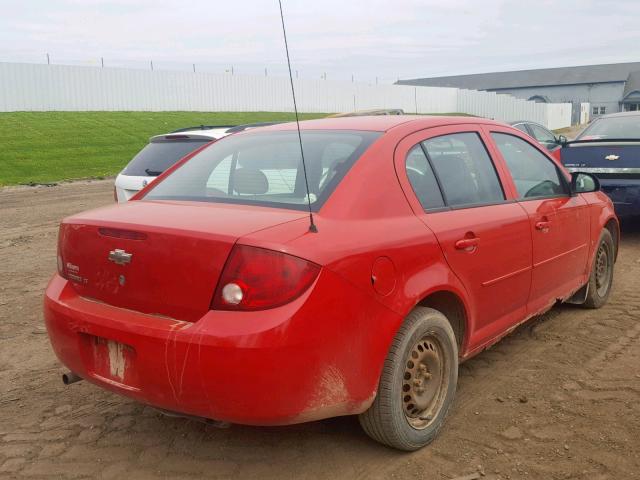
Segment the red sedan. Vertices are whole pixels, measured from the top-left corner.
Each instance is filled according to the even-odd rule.
[[[564,300],[600,308],[610,295],[619,234],[614,208],[590,174],[569,173],[532,139],[510,126],[477,118],[388,116],[324,119],[301,123],[307,182],[295,123],[278,125],[231,136],[199,150],[182,160],[129,202],[74,215],[62,221],[59,234],[58,271],[47,288],[44,305],[47,328],[56,355],[70,369],[67,379],[80,378],[162,409],[229,422],[257,425],[288,424],[357,413],[365,431],[377,441],[404,450],[418,449],[433,440],[444,421],[455,394],[459,363],[493,344],[519,324]],[[317,230],[310,229],[310,210]]]

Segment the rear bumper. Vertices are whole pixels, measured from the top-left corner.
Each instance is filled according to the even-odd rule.
[[[55,274],[46,291],[44,302],[45,321],[54,351],[62,363],[85,379],[109,390],[164,409],[235,423],[262,425],[290,424],[365,411],[373,400],[379,376],[389,343],[401,319],[329,271],[323,270],[315,285],[303,296],[286,306],[259,312],[231,312],[209,311],[197,322],[191,323],[125,310],[79,297],[71,283]]]
[[[602,191],[610,197],[614,204],[616,215],[620,217],[640,216],[640,180],[636,179],[610,179],[600,178]]]

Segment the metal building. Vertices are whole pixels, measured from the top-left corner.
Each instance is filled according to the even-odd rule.
[[[567,67],[478,74],[399,80],[398,84],[457,88],[488,91],[505,94],[510,94],[518,98],[547,103],[560,103],[569,102],[573,104],[573,116],[572,123],[579,123],[580,103],[590,103],[591,118],[601,115],[615,112],[640,110],[640,62],[625,63]]]

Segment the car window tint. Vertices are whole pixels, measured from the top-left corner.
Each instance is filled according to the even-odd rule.
[[[416,144],[408,153],[405,166],[407,175],[412,187],[422,206],[425,210],[430,209],[443,207],[445,204],[439,187],[432,170],[421,146]]]
[[[189,140],[170,140],[154,141],[145,146],[131,161],[126,167],[122,173],[131,176],[156,176],[163,172],[183,157],[200,147],[211,141],[210,139],[199,140],[191,139]]]
[[[328,144],[327,145],[323,152],[320,160],[321,170],[321,175],[319,183],[320,188],[331,182],[336,175],[340,174],[345,168],[347,164],[347,160],[353,155],[357,147],[352,143],[340,141],[335,141]]]
[[[631,115],[625,115],[601,118],[594,120],[577,138],[577,140],[600,139],[630,139],[635,140],[640,137],[640,115],[633,114]]]
[[[312,210],[318,210],[350,168],[371,144],[380,136],[380,132],[319,130],[302,132],[302,138],[309,191],[307,195],[298,131],[264,132],[250,132],[240,135],[231,135],[212,144],[197,154],[148,192],[144,198],[155,200],[180,200],[260,205],[305,210],[310,202]]]
[[[533,146],[516,136],[498,133],[491,133],[510,171],[520,198],[532,198],[562,195],[566,193],[565,184],[562,180],[557,166],[548,158]]]
[[[247,171],[260,171],[266,178],[267,187],[263,194],[293,194],[295,190],[300,152],[299,146],[293,142],[287,143],[275,143],[263,145],[259,145],[239,151],[236,157],[237,159],[233,175],[243,168]],[[246,195],[241,191],[235,190],[236,195]]]
[[[540,142],[548,146],[551,145],[556,144],[556,140],[553,134],[547,130],[539,126],[534,124],[530,124],[530,127],[533,133],[534,138]]]
[[[445,201],[447,205],[452,206],[493,203],[504,200],[504,194],[497,174],[491,159],[478,135],[474,133],[458,133],[436,137],[428,140],[423,143],[443,191]]]
[[[220,163],[214,168],[209,177],[206,184],[206,188],[209,190],[218,190],[224,193],[229,193],[229,178],[232,162],[232,157],[230,154],[229,156],[220,161]]]

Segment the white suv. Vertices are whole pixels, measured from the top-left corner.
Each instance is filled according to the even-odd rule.
[[[117,202],[126,202],[139,191],[153,181],[158,176],[182,158],[202,146],[225,136],[248,129],[274,124],[279,122],[260,123],[232,126],[202,126],[179,129],[166,134],[151,137],[148,144],[132,159],[116,178],[114,189],[114,197]]]

